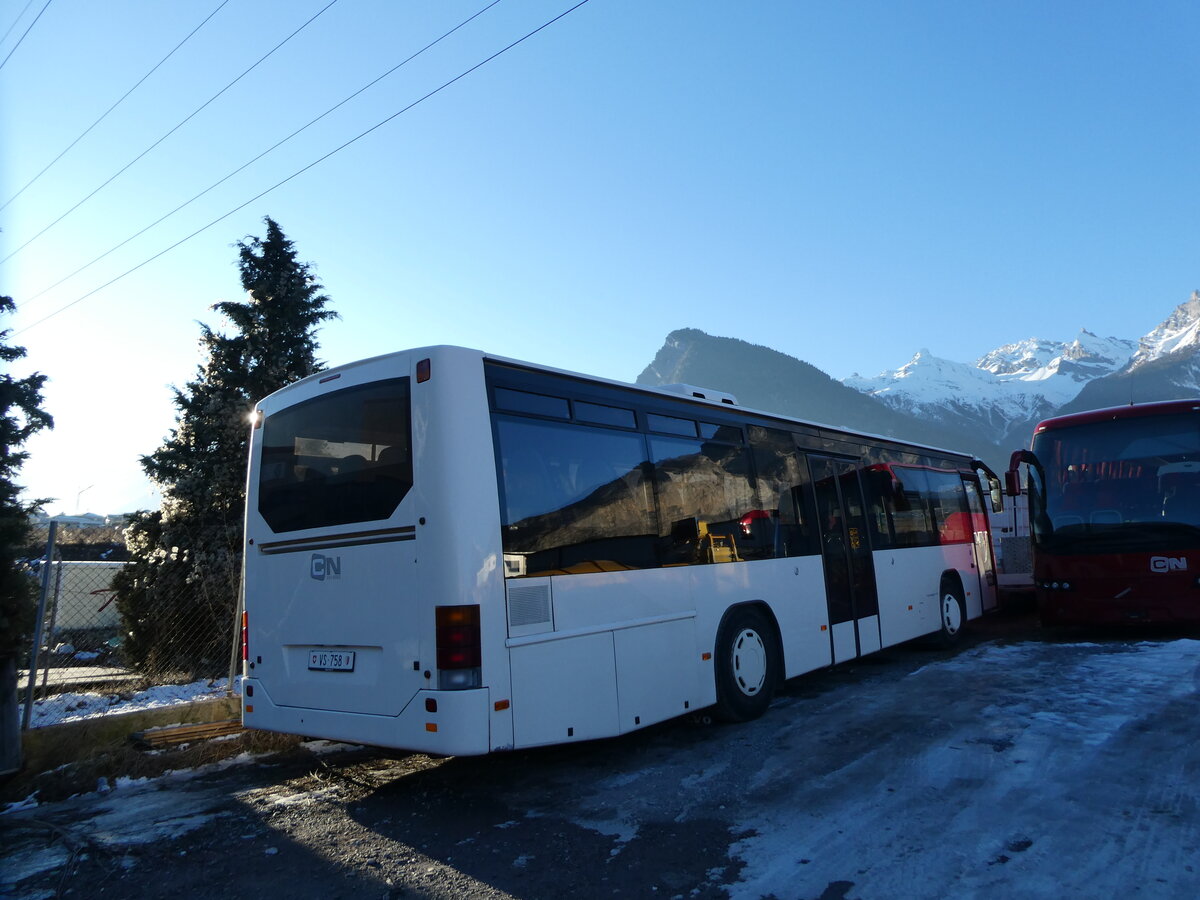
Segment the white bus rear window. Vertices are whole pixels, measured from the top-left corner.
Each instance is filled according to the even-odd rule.
[[[265,418],[259,479],[258,510],[275,533],[388,519],[412,486],[409,382],[406,377],[345,389],[297,404]]]

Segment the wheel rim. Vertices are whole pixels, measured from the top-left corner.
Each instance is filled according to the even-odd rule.
[[[943,597],[942,606],[942,623],[944,631],[951,636],[957,634],[962,624],[962,613],[960,605],[955,595],[947,592]]]
[[[763,639],[757,631],[747,628],[739,633],[733,644],[732,657],[732,665],[734,677],[740,691],[747,696],[756,696],[762,689],[767,679],[768,655]]]

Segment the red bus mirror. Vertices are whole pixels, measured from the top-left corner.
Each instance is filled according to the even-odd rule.
[[[1021,485],[1020,472],[1018,469],[1011,469],[1005,472],[1005,486],[1007,495],[1011,497],[1016,497],[1020,495],[1022,491]]]

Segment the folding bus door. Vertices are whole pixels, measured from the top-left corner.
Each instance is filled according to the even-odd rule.
[[[862,490],[859,479],[857,461],[809,454],[809,458],[821,532],[822,551],[834,663],[877,650],[881,647],[878,600]]]
[[[974,545],[974,560],[979,579],[979,594],[983,611],[994,610],[997,605],[997,577],[987,516],[984,505],[984,500],[977,481],[973,477],[962,476],[964,487],[966,492],[972,525],[972,534]]]

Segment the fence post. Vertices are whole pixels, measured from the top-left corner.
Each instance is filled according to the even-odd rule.
[[[43,638],[49,648],[53,650],[53,646],[56,639],[56,627],[60,601],[63,572],[63,566],[61,560],[55,567],[55,575],[53,593],[53,604],[46,603],[50,608],[50,619],[48,633],[43,633]],[[42,672],[42,699],[45,700],[49,696],[48,680],[50,667],[48,663]],[[39,649],[42,643],[38,642]]]
[[[42,580],[32,650],[30,660],[29,677],[22,719],[22,730],[28,730],[30,724],[43,632],[46,608],[49,594],[51,565],[55,551],[57,520],[51,519],[49,523],[46,554],[42,570]]]
[[[245,585],[245,545],[243,551],[239,582],[238,597],[235,613],[228,682],[228,696],[240,695],[234,690],[235,679],[241,667],[242,623],[244,609]]]

